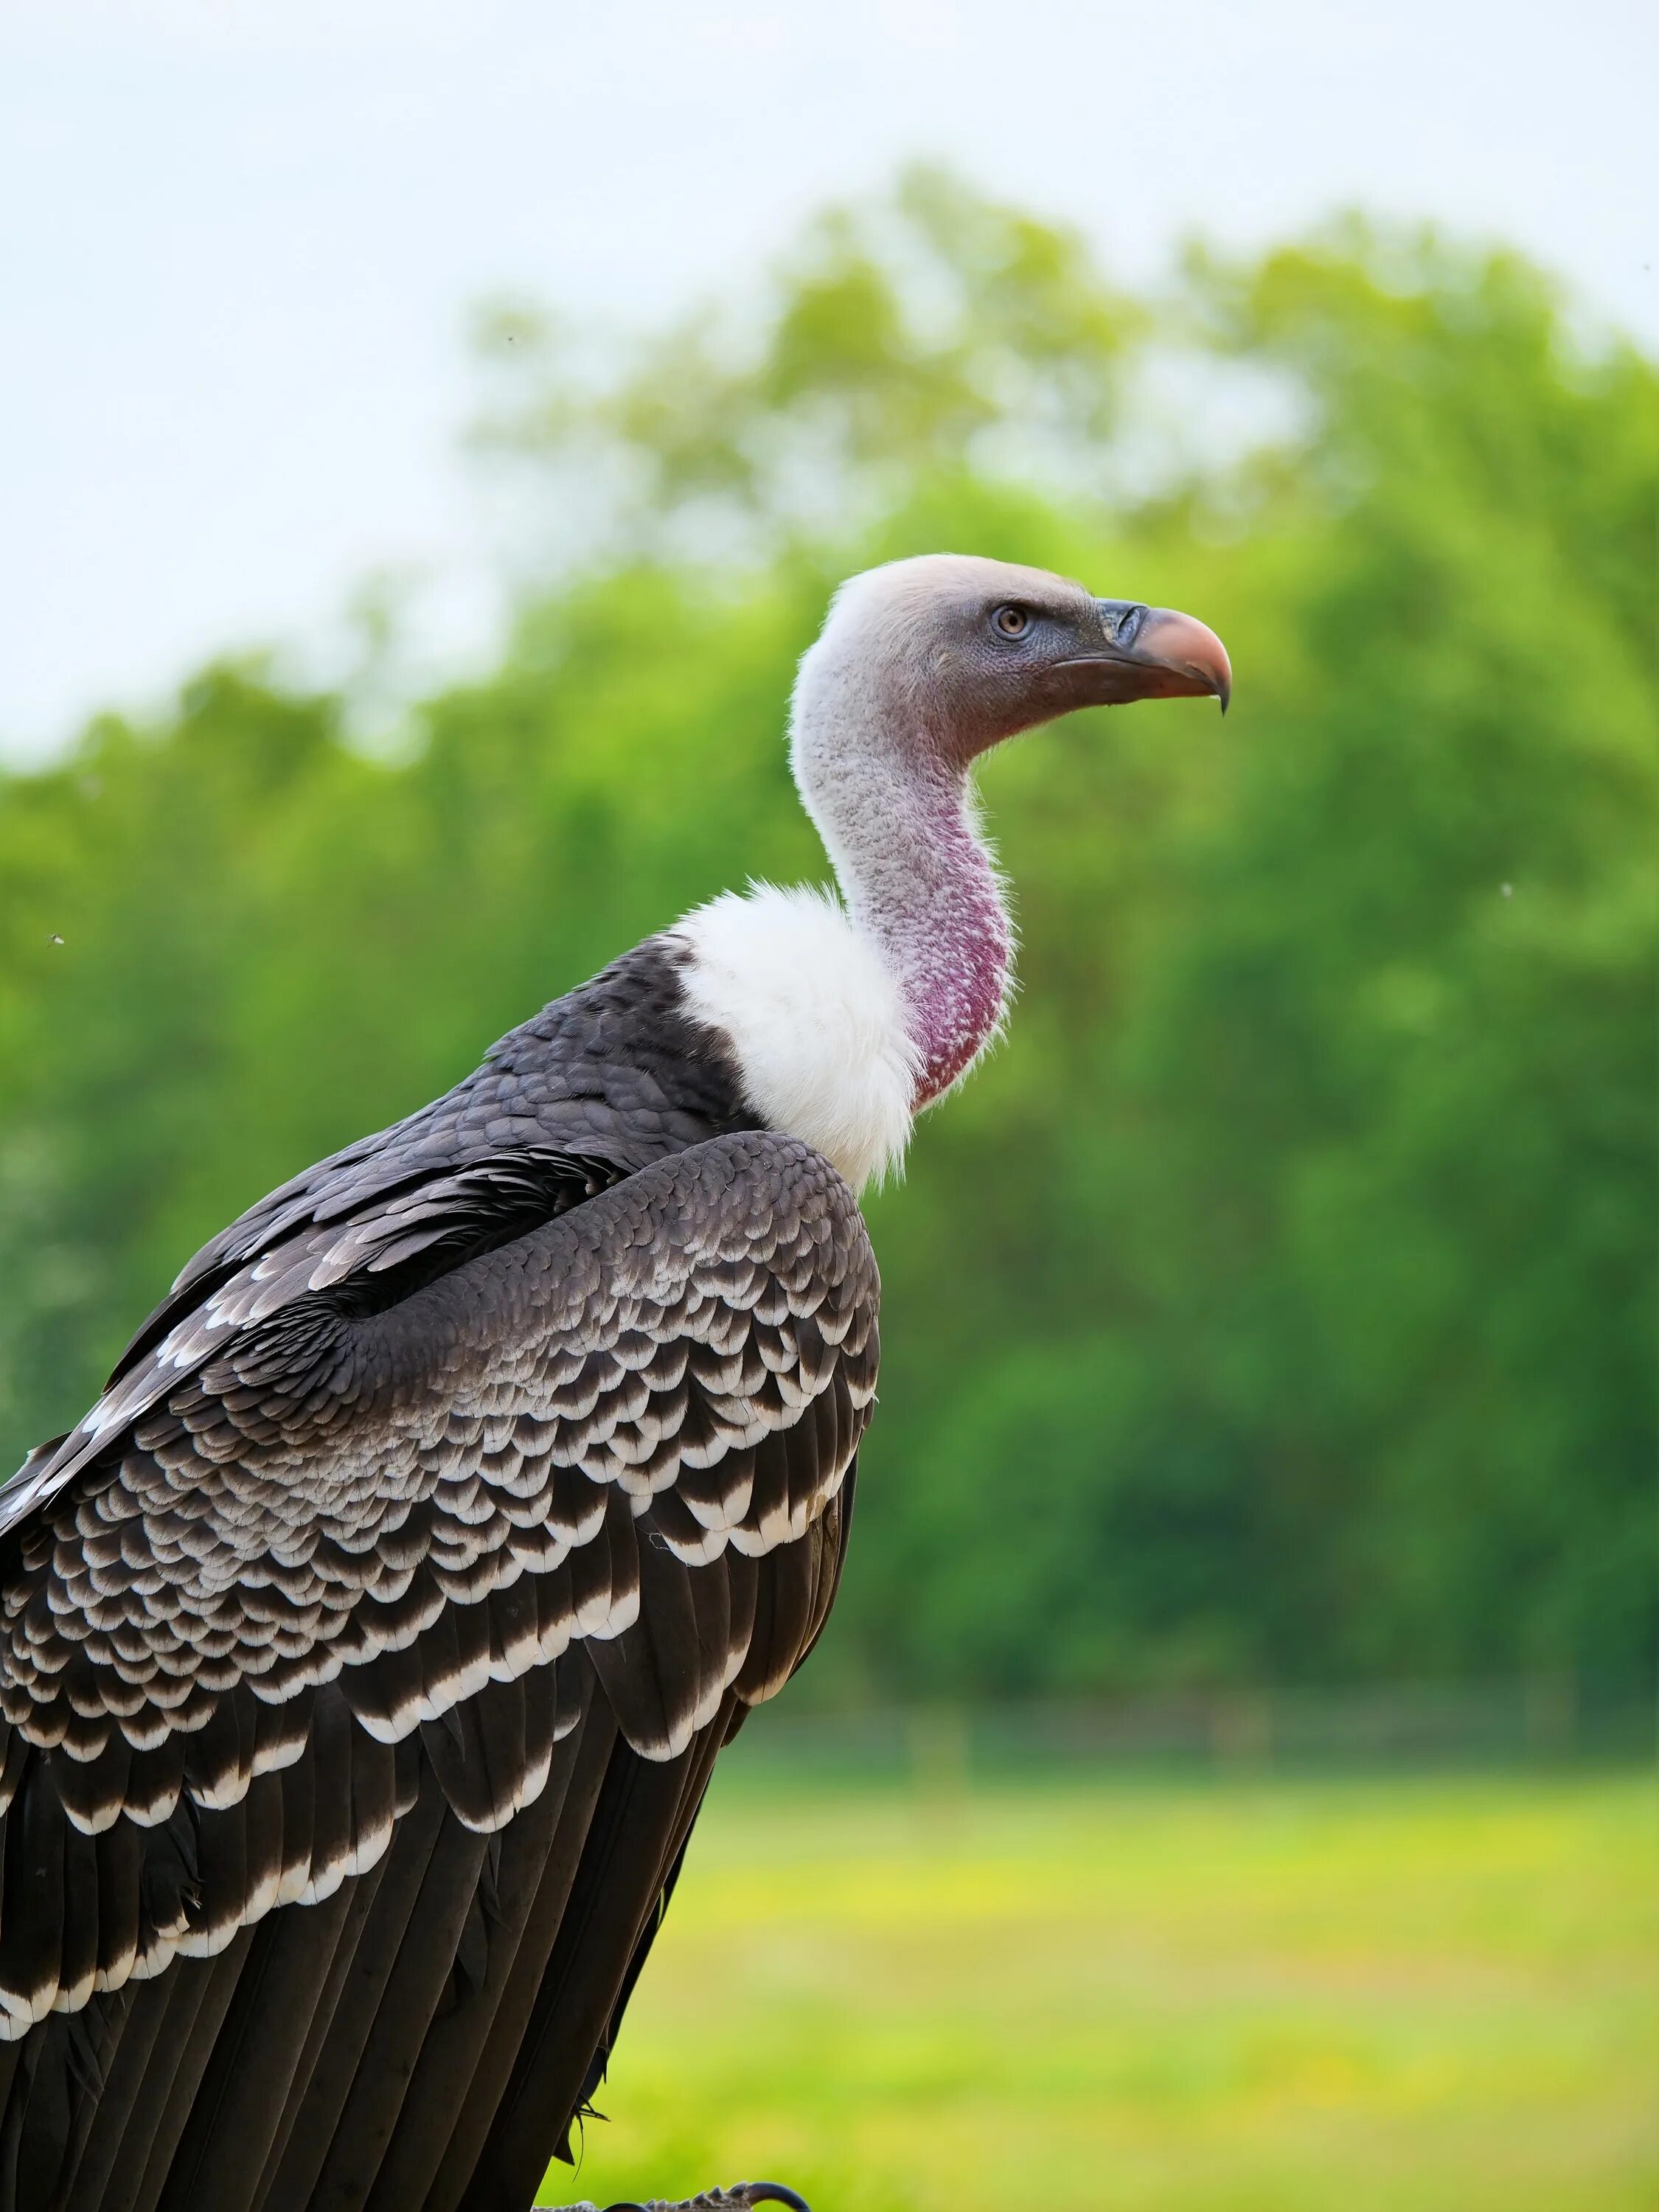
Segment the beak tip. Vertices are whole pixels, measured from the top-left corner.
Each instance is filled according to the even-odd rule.
[[[1172,610],[1156,608],[1147,610],[1137,642],[1147,661],[1173,672],[1194,695],[1216,696],[1224,717],[1230,708],[1232,692],[1232,670],[1227,652],[1216,634],[1196,618]]]

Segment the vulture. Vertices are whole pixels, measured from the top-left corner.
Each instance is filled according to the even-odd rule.
[[[901,1162],[915,1115],[956,1085],[1000,1029],[1010,988],[1012,927],[971,790],[976,757],[1019,732],[1079,708],[1230,690],[1227,656],[1200,623],[1020,566],[942,554],[891,562],[843,584],[793,688],[790,764],[839,889],[752,887],[694,910],[510,1032],[444,1097],[303,1172],[252,1206],[190,1260],[76,1427],[32,1452],[0,1499],[0,2207],[44,2212],[524,2212],[598,2090],[721,1748],[813,1648],[836,1591],[877,1378],[878,1279],[857,1194]]]

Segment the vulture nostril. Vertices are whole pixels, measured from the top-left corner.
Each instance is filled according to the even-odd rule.
[[[1117,616],[1112,633],[1113,642],[1119,647],[1133,646],[1147,611],[1143,605],[1133,605],[1124,610]]]

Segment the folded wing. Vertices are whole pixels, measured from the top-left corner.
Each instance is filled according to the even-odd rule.
[[[202,1298],[137,1352],[99,1414],[25,1474],[1,1619],[0,2198],[30,2205],[524,2205],[599,2071],[719,1750],[748,1708],[781,1686],[821,1628],[841,1566],[854,1458],[875,1386],[877,1275],[854,1200],[826,1162],[793,1140],[753,1131],[714,1139],[628,1175],[563,1155],[432,1177],[337,1219],[281,1222],[253,1255],[218,1265]]]

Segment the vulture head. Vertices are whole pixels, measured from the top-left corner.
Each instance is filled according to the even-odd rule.
[[[1011,976],[1012,933],[997,873],[981,835],[968,778],[977,757],[1019,732],[1084,708],[1168,697],[1215,696],[1225,710],[1232,684],[1228,656],[1216,635],[1189,616],[1131,601],[1095,598],[1083,586],[1044,571],[975,557],[939,554],[901,561],[855,575],[837,592],[821,635],[803,658],[793,703],[790,750],[796,782],[833,862],[850,918],[896,985],[917,1065],[915,1104],[930,1103],[963,1073],[1000,1025]]]
[[[901,561],[854,576],[838,592],[822,634],[803,660],[794,702],[795,761],[804,787],[834,766],[838,750],[884,733],[921,767],[961,772],[985,750],[1030,727],[1079,709],[1152,698],[1215,696],[1225,711],[1232,682],[1227,655],[1216,635],[1189,616],[1129,600],[1095,599],[1081,585],[1041,570],[969,556],[936,554]]]

